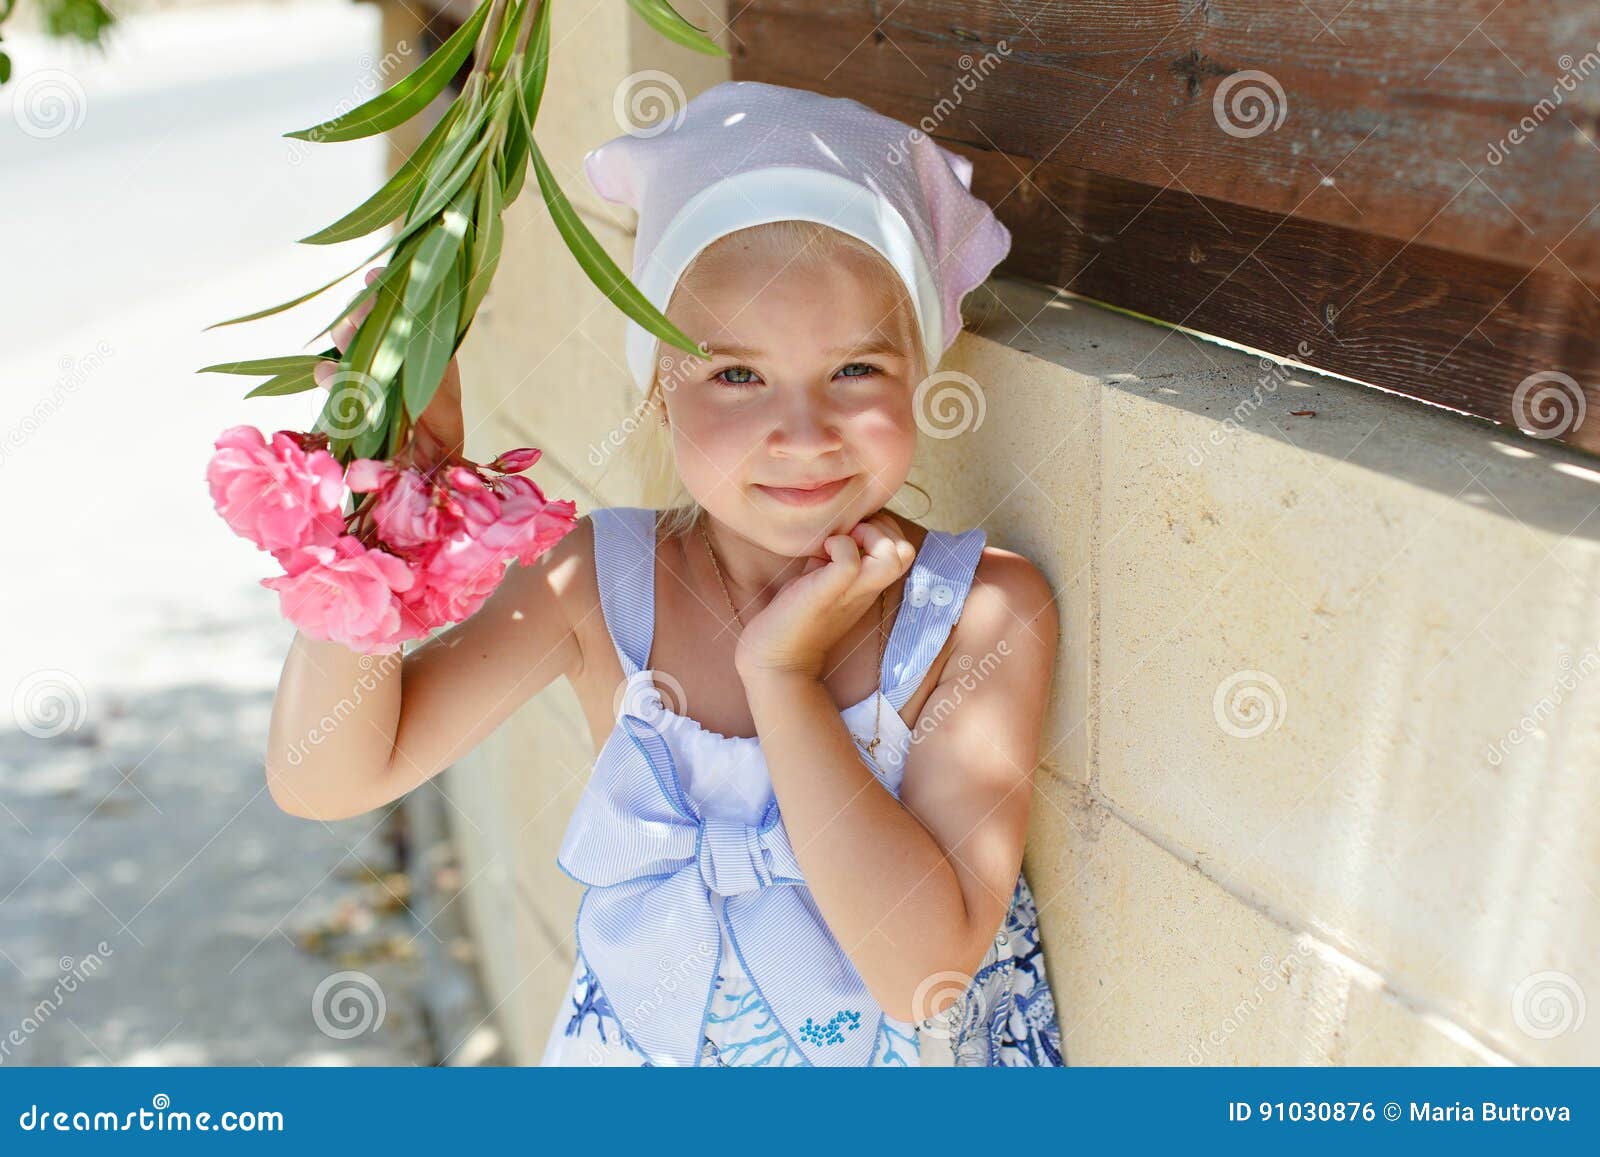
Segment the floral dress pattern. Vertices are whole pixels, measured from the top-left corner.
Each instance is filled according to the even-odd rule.
[[[1021,875],[1004,926],[963,996],[927,1027],[886,1018],[871,1063],[873,1067],[919,1067],[930,1044],[948,1056],[941,1063],[962,1067],[1059,1067],[1065,1064],[1053,1000],[1045,972],[1033,896]],[[805,1063],[738,964],[736,955],[727,949],[715,983],[700,1064],[712,1067],[801,1067]],[[541,1062],[545,1065],[626,1065],[650,1068],[650,1061],[632,1045],[593,972],[580,955]]]

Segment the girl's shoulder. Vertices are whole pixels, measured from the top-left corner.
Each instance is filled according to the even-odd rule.
[[[540,557],[540,564],[551,573],[551,581],[563,595],[571,610],[583,617],[599,603],[599,577],[596,560],[600,530],[596,517],[607,520],[607,528],[611,533],[611,556],[619,550],[646,549],[647,536],[636,543],[635,539],[652,531],[661,512],[654,509],[620,506],[594,508],[576,518],[573,528]],[[624,529],[622,538],[617,537],[619,516],[638,522],[638,531]]]
[[[961,618],[965,620],[974,602],[988,613],[1003,610],[1038,613],[1047,604],[1053,605],[1053,590],[1047,578],[1032,561],[1020,553],[990,545],[986,543],[979,556]],[[912,520],[896,514],[896,518],[910,542],[919,552],[929,530]],[[971,529],[959,533],[971,534]]]
[[[589,657],[611,648],[601,606],[600,579],[596,563],[597,537],[596,513],[601,510],[617,511],[628,507],[593,508],[575,519],[573,528],[538,558],[535,565],[543,574],[543,580],[554,593],[566,619],[572,626],[582,660],[573,677],[575,682],[589,665]]]
[[[1059,614],[1052,582],[1032,560],[1018,552],[986,544],[980,554],[968,592],[952,634],[952,657],[969,656],[975,661],[1003,647],[1003,654],[1021,649],[1043,663],[1053,659],[1059,634]]]
[[[631,516],[643,519],[657,515],[659,511],[623,506],[596,507],[576,518],[573,529],[554,545],[548,553],[554,561],[561,559],[585,559],[592,562],[596,547],[596,515],[602,517]]]

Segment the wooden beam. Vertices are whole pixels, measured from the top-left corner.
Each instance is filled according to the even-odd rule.
[[[1556,435],[1574,446],[1600,453],[1600,5],[1578,0],[1469,0],[1433,7],[1387,0],[1306,6],[1251,0],[1126,4],[997,0],[884,4],[868,0],[754,0],[733,19],[734,76],[851,97],[916,127],[975,160],[974,186],[1012,231],[1015,247],[1000,271],[1063,286],[1113,304],[1542,435],[1552,422],[1532,399],[1564,394],[1588,419]]]

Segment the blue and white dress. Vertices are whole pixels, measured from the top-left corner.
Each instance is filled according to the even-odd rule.
[[[890,1017],[877,1005],[813,902],[787,838],[758,738],[722,736],[667,707],[647,662],[654,632],[655,509],[614,507],[593,510],[596,566],[603,616],[627,677],[617,725],[607,738],[562,841],[557,864],[586,887],[575,924],[578,948],[575,968],[543,1051],[542,1065],[621,1066],[1058,1066],[1065,1063],[1031,892],[1020,872],[1008,911],[976,975],[930,976],[922,996],[930,1007],[960,993],[945,1012],[915,1024]],[[982,529],[956,534],[929,530],[906,579],[906,591],[885,648],[879,689],[840,712],[878,781],[896,798],[913,735],[898,712],[922,682],[960,613],[986,538]],[[863,748],[879,717],[882,731],[875,764]]]

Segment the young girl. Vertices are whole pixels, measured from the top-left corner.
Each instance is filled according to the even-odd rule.
[[[1061,1065],[1061,1043],[1021,856],[1058,627],[1050,585],[1021,555],[985,546],[985,531],[930,531],[885,507],[905,483],[917,446],[919,390],[960,328],[959,302],[1006,252],[1010,236],[970,189],[970,163],[857,103],[764,84],[727,83],[697,96],[668,133],[620,137],[588,155],[585,170],[601,195],[638,210],[633,282],[710,356],[688,355],[628,323],[628,363],[645,397],[646,428],[669,443],[679,491],[668,509],[597,508],[532,567],[515,566],[480,612],[404,656],[378,662],[377,690],[358,697],[360,716],[291,761],[289,750],[372,663],[339,646],[296,636],[274,706],[267,768],[274,798],[290,813],[321,819],[359,814],[395,799],[450,765],[559,675],[576,689],[598,757],[556,859],[586,889],[575,923],[576,965],[544,1050],[545,1065]],[[459,383],[454,367],[418,429],[420,454],[441,459],[462,444]],[[334,334],[342,349],[363,313]]]

